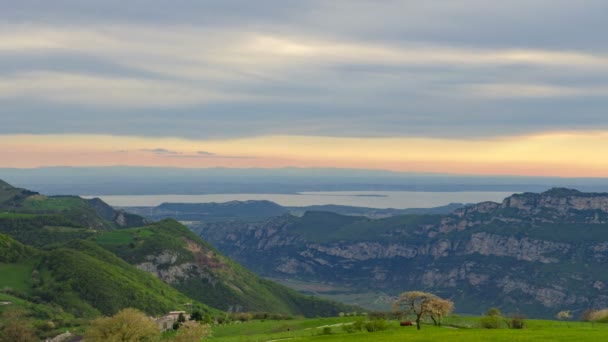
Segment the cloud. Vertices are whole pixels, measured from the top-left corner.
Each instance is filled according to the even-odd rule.
[[[139,151],[152,153],[156,155],[161,157],[174,158],[185,158],[189,159],[204,158],[231,159],[253,159],[257,157],[253,156],[226,155],[224,155],[210,152],[206,151],[197,151],[194,153],[188,152],[184,152],[162,148],[144,148],[139,150]]]
[[[495,98],[548,98],[581,97],[604,97],[608,96],[608,85],[604,86],[584,86],[580,87],[572,86],[556,86],[548,84],[519,84],[498,83],[494,84],[484,84],[467,86],[463,87],[467,92],[467,90],[476,95]]]
[[[575,3],[565,0],[511,1],[491,5],[482,0],[444,1],[322,1],[290,2],[265,0],[253,2],[230,0],[219,2],[182,1],[178,6],[156,0],[128,3],[112,0],[84,5],[76,0],[57,0],[52,3],[21,1],[3,7],[4,21],[0,26],[0,97],[5,115],[0,116],[0,134],[21,133],[90,133],[141,136],[166,136],[196,138],[274,135],[371,136],[377,137],[514,135],[562,129],[608,129],[606,90],[608,86],[608,54],[602,33],[608,30],[608,24],[602,14],[608,10],[606,1],[590,0]]]
[[[178,155],[182,153],[180,152],[174,151],[163,148],[155,148],[151,149],[140,149],[140,151],[154,153],[160,155]]]

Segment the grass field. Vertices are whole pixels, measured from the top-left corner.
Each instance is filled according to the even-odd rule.
[[[153,236],[154,232],[148,228],[139,227],[135,228],[116,230],[100,233],[95,240],[102,245],[126,245],[136,240],[134,239],[139,239]]]
[[[113,230],[115,231],[110,231],[99,235],[96,240],[99,244],[104,245],[124,245],[128,244],[133,241],[133,235],[131,231],[125,230]]]
[[[53,212],[71,209],[84,206],[83,200],[77,197],[48,197],[40,195],[29,196],[23,203],[25,209],[29,211],[40,212],[49,212],[49,211]]]
[[[317,296],[322,298],[370,309],[376,311],[386,311],[391,309],[391,304],[394,299],[386,293],[382,292],[374,291],[361,292],[355,289],[345,287],[322,283],[302,281],[273,278],[269,279],[292,288],[302,293]]]
[[[24,263],[10,264],[0,263],[0,289],[5,288],[10,288],[18,291],[27,293],[30,292],[31,286],[31,276],[35,261],[29,261]]]
[[[446,319],[444,327],[438,327],[428,324],[423,325],[420,331],[413,327],[400,327],[397,321],[388,321],[388,329],[380,332],[368,332],[346,333],[341,326],[352,322],[357,318],[349,317],[335,318],[301,319],[282,321],[257,321],[214,327],[212,341],[226,342],[283,341],[380,341],[384,342],[401,341],[463,341],[467,342],[484,341],[602,341],[608,340],[608,324],[583,322],[567,322],[540,320],[527,320],[525,329],[483,329],[478,327],[478,317],[457,317]],[[327,326],[332,330],[327,335]]]

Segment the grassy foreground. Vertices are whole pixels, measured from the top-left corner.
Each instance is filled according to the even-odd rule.
[[[417,331],[415,327],[400,327],[398,321],[388,321],[388,329],[384,331],[347,333],[343,330],[342,325],[352,323],[356,318],[350,317],[336,318],[302,319],[283,321],[255,321],[214,327],[212,341],[224,342],[285,341],[380,341],[384,342],[399,341],[464,341],[468,342],[481,341],[602,341],[608,337],[608,324],[581,322],[565,322],[541,320],[528,320],[526,329],[483,329],[478,327],[477,318],[473,317],[456,317],[448,319],[443,327],[437,327],[427,324],[423,325],[421,330]],[[331,328],[331,333],[327,335],[327,327]]]

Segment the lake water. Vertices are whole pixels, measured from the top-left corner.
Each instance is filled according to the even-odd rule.
[[[98,197],[113,206],[156,206],[164,202],[179,203],[201,203],[216,202],[220,203],[237,200],[241,201],[250,200],[268,200],[284,206],[305,206],[330,204],[376,208],[394,208],[398,209],[413,208],[425,208],[441,206],[451,203],[475,203],[485,201],[501,201],[512,194],[511,192],[425,192],[400,191],[337,191],[333,192],[304,192],[297,194],[218,194],[196,195],[128,195],[106,196],[82,196],[86,198]]]

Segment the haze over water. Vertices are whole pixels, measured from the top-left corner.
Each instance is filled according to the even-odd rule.
[[[474,203],[486,201],[501,201],[512,194],[511,192],[475,192],[471,191],[457,192],[424,192],[402,191],[338,191],[334,192],[303,192],[299,194],[217,194],[195,195],[126,195],[104,196],[83,196],[87,198],[98,197],[113,206],[156,206],[162,203],[200,203],[256,200],[268,200],[284,206],[305,206],[330,204],[374,208],[394,208],[398,209],[413,208],[425,208],[441,206],[451,203]]]

